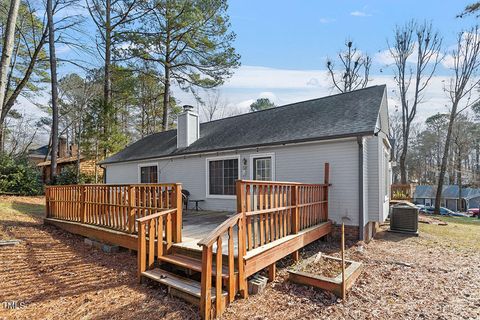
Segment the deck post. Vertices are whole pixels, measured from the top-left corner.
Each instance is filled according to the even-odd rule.
[[[183,207],[182,202],[182,186],[180,183],[176,183],[178,184],[175,184],[175,196],[176,198],[174,204],[173,202],[173,207],[177,209],[173,219],[174,230],[173,235],[173,241],[174,243],[178,243],[182,242],[182,211]]]
[[[135,203],[135,198],[134,200],[135,195],[134,188],[130,185],[128,185],[128,191],[127,189],[128,195],[128,230],[130,233],[134,233],[135,229],[135,211],[134,207]]]
[[[299,197],[298,189],[298,185],[294,185],[291,189],[291,206],[294,206],[292,214],[292,220],[293,218],[292,225],[292,232],[297,235],[300,230],[300,220],[298,202],[298,195]],[[297,250],[292,253],[292,258],[295,262],[299,260],[299,251]]]
[[[137,261],[138,259],[138,279],[141,284],[142,277],[142,273],[147,270],[146,269],[146,225],[143,223],[139,223],[138,238]]]
[[[212,258],[213,256],[212,251],[212,247],[206,246],[202,246],[202,262],[201,285],[200,312],[202,319],[211,319],[211,284],[212,262]],[[217,299],[221,299],[221,297],[217,297]]]
[[[245,194],[243,191],[243,185],[241,180],[237,180],[236,183],[237,208],[237,212],[242,212],[243,214],[238,224],[238,286],[240,294],[243,298],[248,297],[248,287],[247,280],[245,274],[245,266],[244,257],[246,254],[246,214],[245,214],[247,206],[246,205],[246,200],[249,201],[249,199],[246,199]]]
[[[329,189],[330,181],[329,183],[330,169],[328,161],[324,166],[324,184],[326,185],[324,188],[324,210],[325,220],[323,221],[327,221],[328,219],[328,197]]]
[[[81,185],[80,188],[80,218],[82,223],[85,223],[86,221],[86,200],[85,198],[86,194],[86,190],[85,185]]]

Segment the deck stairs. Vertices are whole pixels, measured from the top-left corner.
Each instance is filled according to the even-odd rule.
[[[199,306],[201,298],[201,280],[202,263],[201,258],[187,252],[177,252],[173,251],[172,253],[158,257],[155,268],[142,272],[142,276],[157,282],[167,287],[169,294],[184,300],[195,305]],[[228,284],[229,276],[227,267],[223,266],[222,270],[222,304],[226,306],[228,298],[228,293],[223,288]],[[211,293],[212,305],[216,300],[215,280],[216,274],[216,264],[212,265],[212,284]],[[239,274],[235,272],[235,278]]]

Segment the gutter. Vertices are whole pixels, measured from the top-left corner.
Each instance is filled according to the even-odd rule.
[[[358,167],[359,177],[358,181],[359,197],[359,204],[358,202],[359,210],[359,240],[364,240],[364,215],[363,190],[364,181],[363,172],[363,137],[358,135],[357,139],[357,143],[359,147],[358,152]]]
[[[134,162],[155,159],[161,159],[184,158],[187,156],[195,156],[221,152],[236,152],[244,150],[261,148],[262,147],[273,147],[309,143],[326,142],[344,139],[353,139],[367,135],[374,135],[375,131],[366,131],[353,134],[334,135],[318,138],[309,138],[287,141],[281,141],[273,143],[266,143],[250,145],[246,145],[233,147],[228,147],[204,150],[202,151],[193,151],[157,156],[152,156],[125,160],[105,161],[105,160],[98,163],[100,164],[106,165],[118,163]],[[140,140],[134,143],[138,143]]]

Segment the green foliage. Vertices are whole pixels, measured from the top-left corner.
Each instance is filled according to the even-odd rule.
[[[75,165],[70,165],[62,168],[60,173],[57,177],[56,185],[61,185],[80,184],[93,183],[94,183],[96,178],[92,175],[88,175],[84,173],[80,173],[77,180],[77,169]]]
[[[148,63],[163,72],[169,69],[171,79],[176,81],[182,89],[193,91],[195,87],[212,88],[222,84],[224,80],[232,75],[233,69],[239,66],[240,57],[232,46],[236,36],[230,29],[229,17],[227,11],[228,6],[226,0],[197,0],[187,1],[145,0],[142,5],[142,10],[149,12],[140,19],[140,30],[136,33],[125,33],[123,40],[130,44],[123,54],[135,57],[142,61]]]
[[[0,156],[0,193],[9,193],[23,195],[37,195],[43,193],[43,188],[41,181],[40,171],[24,157],[14,157],[4,154]]]
[[[267,98],[260,98],[258,99],[250,105],[250,108],[252,112],[257,111],[264,110],[275,107],[275,104]]]

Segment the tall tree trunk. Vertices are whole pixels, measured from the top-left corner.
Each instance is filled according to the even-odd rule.
[[[463,207],[462,194],[462,166],[461,153],[461,149],[462,148],[458,147],[457,160],[457,182],[459,190],[458,192],[458,196],[459,200],[458,201],[457,210],[462,211]]]
[[[403,145],[402,152],[401,152],[399,164],[400,164],[401,184],[405,184],[407,183],[407,179],[406,160],[408,144],[408,131],[405,131],[403,141]]]
[[[440,212],[441,200],[444,183],[444,180],[446,172],[452,134],[455,118],[457,111],[458,102],[454,102],[451,112],[450,117],[447,133],[445,144],[439,176],[438,180],[436,196],[435,203],[435,213],[439,214]]]
[[[111,100],[112,96],[111,91],[111,38],[112,34],[111,25],[111,0],[106,0],[105,25],[105,53],[104,76],[104,93],[103,91],[104,99],[104,108],[103,139],[107,139],[109,130],[110,120],[109,108],[111,107]],[[103,157],[107,157],[108,151],[106,145],[103,150]]]
[[[170,69],[166,64],[165,69],[165,82],[164,87],[163,108],[162,127],[162,131],[165,131],[169,129],[168,119],[169,117],[169,110],[170,90]]]
[[[10,63],[14,45],[16,22],[19,10],[20,0],[10,0],[10,6],[7,19],[7,24],[5,34],[5,39],[3,45],[0,62],[0,105],[2,111],[2,115],[0,135],[0,152],[3,152],[4,140],[4,131],[3,133],[4,120],[3,111],[3,107],[6,94],[7,81],[8,77],[8,70],[10,66]]]
[[[58,98],[57,77],[56,62],[55,43],[52,0],[47,0],[47,13],[49,36],[49,51],[50,59],[51,81],[51,92],[52,114],[52,131],[51,166],[50,177],[51,183],[56,183],[57,171],[58,138],[58,104],[57,106]]]
[[[106,0],[105,24],[105,53],[104,76],[104,100],[107,105],[111,103],[111,96],[112,98],[111,91],[111,55],[111,0]]]

